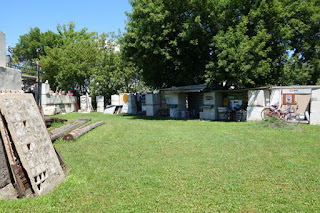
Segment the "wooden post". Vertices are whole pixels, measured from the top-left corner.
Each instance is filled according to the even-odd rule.
[[[64,138],[64,140],[70,141],[71,140],[77,139],[78,138],[82,135],[86,133],[94,128],[98,127],[99,126],[104,124],[104,122],[102,121],[100,122],[99,122],[89,125],[87,125],[83,127],[81,127],[67,134]]]
[[[81,118],[71,123],[67,124],[63,126],[53,130],[49,132],[50,137],[52,142],[66,134],[71,131],[71,130],[76,128],[91,120],[91,118]]]

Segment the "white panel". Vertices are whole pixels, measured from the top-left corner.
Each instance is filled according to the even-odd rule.
[[[159,93],[157,94],[146,94],[146,105],[156,105],[160,104],[160,95]]]
[[[114,114],[116,107],[117,106],[107,106],[105,110],[104,109],[104,114]]]
[[[311,113],[320,113],[320,101],[311,101],[311,105],[310,109]]]
[[[310,116],[310,124],[313,125],[320,125],[320,113],[311,113]]]
[[[265,94],[264,90],[249,90],[248,93],[248,98],[249,98],[248,102],[248,106],[259,106],[264,107],[265,105]]]
[[[111,95],[111,105],[120,105],[120,96],[118,95]]]
[[[0,32],[0,67],[6,67],[6,63],[5,59],[6,55],[5,46],[5,33],[1,31]]]
[[[311,100],[314,101],[320,101],[320,89],[313,89],[312,91]]]
[[[311,89],[283,89],[282,92],[284,94],[311,94]]]
[[[42,83],[41,88],[41,93],[42,95],[46,95],[50,93],[50,85],[47,83]]]
[[[277,104],[281,105],[281,90],[279,89],[275,89],[271,91],[270,104],[270,105],[274,105]]]
[[[204,93],[203,102],[203,104],[208,105],[214,105],[215,103],[215,92],[212,92],[208,93]]]
[[[160,109],[160,105],[159,104],[157,105],[146,105],[146,115],[149,116],[155,116],[156,114]]]
[[[252,107],[248,106],[247,109],[247,121],[255,121],[262,120],[261,115],[261,113],[264,108],[265,107]]]

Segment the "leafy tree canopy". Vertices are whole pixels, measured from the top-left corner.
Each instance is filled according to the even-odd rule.
[[[320,45],[320,2],[316,0],[276,0],[272,1],[260,0],[255,1],[247,0],[188,0],[184,1],[142,0],[131,0],[133,10],[128,14],[127,32],[124,36],[123,45],[125,56],[135,61],[139,70],[141,70],[146,83],[157,87],[203,83],[217,85],[225,82],[227,86],[234,85],[240,87],[260,86],[270,84],[313,84],[320,83],[319,61],[320,57],[319,49]]]

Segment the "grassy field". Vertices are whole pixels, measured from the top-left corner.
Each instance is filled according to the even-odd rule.
[[[106,124],[95,129],[75,141],[65,142],[59,139],[54,145],[61,153],[69,169],[66,181],[49,194],[41,197],[11,201],[0,200],[0,212],[149,212],[290,212],[320,212],[320,126],[299,126],[294,128],[272,127],[266,123],[256,122],[239,123],[235,122],[180,121],[121,115],[85,114],[73,113],[58,116],[72,121],[83,116],[92,116],[92,122],[104,120]]]

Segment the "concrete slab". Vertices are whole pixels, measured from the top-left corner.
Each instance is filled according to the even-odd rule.
[[[13,68],[0,67],[0,90],[21,90],[22,85],[22,81],[21,74],[20,70],[12,69]]]
[[[149,93],[151,94],[146,94],[146,105],[160,105],[160,94],[155,94]]]
[[[18,198],[18,195],[15,189],[11,183],[9,184],[4,187],[0,189],[0,200],[3,199],[14,200]]]
[[[311,99],[313,101],[320,101],[320,89],[314,89],[312,90]]]
[[[104,114],[114,114],[115,110],[116,110],[116,106],[107,106],[105,110],[104,109]]]
[[[255,106],[251,107],[253,106],[248,106],[247,109],[247,121],[257,121],[262,120],[261,115],[261,113],[264,108],[264,107]]]
[[[310,124],[313,125],[320,125],[320,113],[317,113],[313,112],[315,113],[310,113]]]
[[[5,153],[5,148],[2,141],[1,136],[0,137],[0,189],[4,187],[5,186],[10,183],[10,179],[9,166],[7,162],[6,151]]]
[[[6,63],[5,56],[6,58],[5,45],[5,33],[1,31],[0,32],[0,67],[6,67]]]
[[[146,116],[155,116],[157,112],[161,109],[160,104],[156,105],[146,105]]]
[[[45,116],[51,116],[56,114],[56,107],[54,106],[43,106],[43,111]]]
[[[8,129],[11,135],[13,143],[19,156],[21,162],[29,177],[32,188],[34,191],[35,195],[41,195],[49,192],[65,179],[65,176],[58,159],[44,123],[36,104],[32,94],[0,94],[0,109],[8,125]]]
[[[249,98],[248,102],[248,106],[258,106],[262,107],[266,106],[265,98],[265,94],[264,90],[249,90],[248,93],[248,98]]]
[[[312,101],[310,107],[310,112],[313,113],[320,113],[320,101]]]
[[[111,105],[120,105],[120,96],[118,95],[111,95]]]

